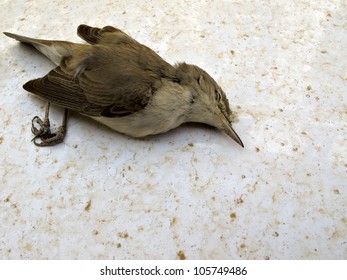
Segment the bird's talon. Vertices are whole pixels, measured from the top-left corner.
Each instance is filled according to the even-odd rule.
[[[55,133],[52,133],[40,135],[36,135],[32,140],[36,146],[40,147],[53,146],[62,142],[63,142],[66,133],[66,129],[64,126],[60,126]],[[39,142],[36,140],[38,139],[42,140]]]
[[[32,126],[31,130],[34,135],[37,136],[42,136],[49,135],[51,134],[50,127],[50,120],[45,118],[43,122],[38,116],[35,116],[32,120]],[[39,125],[40,128],[38,129],[36,128],[35,123]]]

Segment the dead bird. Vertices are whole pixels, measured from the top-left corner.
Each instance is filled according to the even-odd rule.
[[[187,122],[195,122],[208,124],[221,130],[243,147],[242,141],[232,127],[232,114],[227,97],[221,88],[210,75],[197,66],[184,63],[178,63],[172,66],[151,49],[141,44],[119,29],[109,26],[101,29],[80,24],[76,33],[89,44],[80,44],[64,41],[36,39],[6,32],[4,34],[23,43],[32,45],[58,66],[43,77],[29,81],[23,85],[24,89],[37,95],[47,101],[44,119],[35,116],[32,121],[32,131],[35,136],[33,140],[36,146],[51,146],[63,141],[66,131],[68,109],[92,118],[116,131],[134,137],[141,137],[163,133]],[[65,111],[62,125],[53,133],[50,128],[49,113],[50,103],[63,107]]]

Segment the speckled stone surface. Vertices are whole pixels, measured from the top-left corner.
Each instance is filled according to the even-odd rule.
[[[192,125],[186,125],[163,135],[137,140],[121,135],[77,114],[72,114],[69,121],[68,134],[63,144],[50,148],[37,148],[31,142],[30,122],[34,115],[43,115],[44,102],[22,89],[22,83],[47,73],[53,66],[47,59],[28,47],[22,46],[1,34],[0,55],[0,89],[0,151],[2,160],[0,174],[0,259],[294,259],[347,259],[347,162],[346,117],[347,67],[347,7],[344,1],[98,1],[22,1],[1,1],[1,30],[42,38],[81,41],[76,34],[76,27],[82,23],[98,26],[114,25],[155,50],[169,62],[184,61],[198,65],[211,74],[226,92],[232,107],[238,113],[238,121],[234,126],[244,142],[244,150],[226,136],[213,129]],[[62,109],[53,107],[51,121],[58,125],[62,117]]]

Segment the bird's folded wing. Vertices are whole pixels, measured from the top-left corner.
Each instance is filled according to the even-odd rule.
[[[42,78],[30,81],[24,85],[25,89],[36,94],[49,101],[66,108],[77,111],[85,115],[113,117],[128,115],[137,112],[145,107],[160,86],[163,78],[170,79],[175,82],[176,73],[175,68],[166,62],[152,50],[138,43],[126,45],[103,45],[97,44],[92,46],[76,48],[73,52],[73,56],[66,57],[62,60],[61,64]]]
[[[100,48],[103,46],[114,51],[109,57],[115,60],[119,60],[123,59],[124,64],[120,64],[123,66],[130,62],[133,66],[135,62],[137,67],[140,69],[162,77],[168,78],[177,82],[176,71],[172,66],[164,60],[155,52],[151,49],[135,40],[120,29],[110,26],[106,26],[102,28],[92,27],[85,25],[80,25],[77,30],[78,35],[87,42]]]
[[[86,115],[93,116],[118,117],[127,115],[138,111],[146,106],[150,97],[144,92],[137,91],[137,94],[128,94],[127,90],[133,91],[131,88],[121,88],[117,87],[115,91],[110,85],[106,85],[99,81],[89,80],[86,75],[80,79],[67,74],[60,67],[56,67],[45,76],[38,79],[32,80],[23,85],[24,89],[35,94],[52,103],[68,109],[70,109]]]
[[[78,36],[85,40],[87,42],[93,45],[96,44],[106,44],[104,45],[111,44],[139,44],[138,42],[125,33],[119,29],[111,26],[106,26],[102,28],[92,27],[83,24],[78,27],[77,32]]]

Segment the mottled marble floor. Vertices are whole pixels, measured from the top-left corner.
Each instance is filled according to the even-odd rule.
[[[217,130],[189,124],[163,135],[141,140],[130,139],[76,114],[71,114],[68,134],[64,143],[52,148],[36,148],[31,142],[30,121],[35,114],[43,114],[43,101],[22,90],[22,83],[45,74],[54,66],[36,52],[4,36],[0,45],[1,96],[0,101],[0,151],[2,159],[0,173],[0,259],[315,259],[347,259],[346,93],[347,84],[347,7],[344,1],[164,1],[50,1],[36,0],[32,1],[2,1],[0,30],[44,38],[81,41],[76,34],[76,27],[82,23],[98,26],[113,25],[122,29],[141,42],[151,47],[171,63],[182,61],[199,65],[212,75],[224,89],[238,117],[235,127],[245,144],[244,150]],[[52,122],[59,124],[63,110],[53,107]]]

